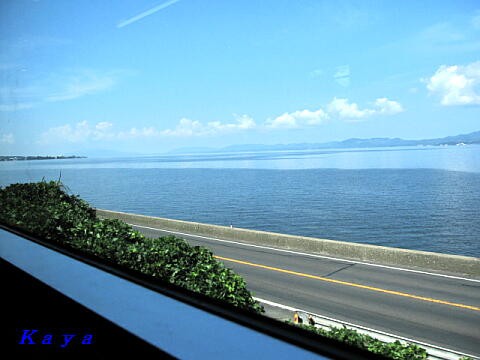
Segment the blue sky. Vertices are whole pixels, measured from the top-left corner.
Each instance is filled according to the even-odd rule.
[[[133,153],[160,153],[183,147],[220,147],[234,144],[255,143],[265,144],[332,141],[355,137],[399,137],[413,139],[441,137],[480,130],[480,6],[477,1],[333,1],[303,0],[225,1],[176,0],[87,1],[9,0],[0,2],[0,154],[56,154],[93,152],[106,149]]]

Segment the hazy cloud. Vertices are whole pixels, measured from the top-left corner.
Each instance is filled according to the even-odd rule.
[[[1,134],[0,139],[0,144],[11,144],[15,143],[15,141],[14,137],[12,133],[8,133],[10,134]]]
[[[18,65],[14,63],[0,63],[0,71],[6,71],[15,70],[19,68],[19,65]]]
[[[83,142],[87,140],[91,131],[88,122],[84,121],[79,123],[72,127],[70,124],[51,128],[41,134],[38,143],[41,144],[49,144],[59,142],[70,142],[72,143]]]
[[[84,96],[104,91],[114,86],[116,82],[116,76],[112,73],[99,73],[89,70],[84,70],[70,76],[66,77],[64,86],[60,86],[58,90],[47,96],[45,100],[49,102],[55,102],[75,99]]]
[[[334,2],[326,2],[324,6],[327,13],[331,14],[332,18],[337,26],[343,28],[354,30],[364,27],[372,22],[372,14],[362,7],[362,5],[356,4],[352,2],[342,1],[336,1]]]
[[[440,66],[433,76],[428,79],[423,80],[426,84],[428,90],[433,94],[441,97],[441,104],[445,106],[464,105],[469,105],[480,104],[480,91],[479,87],[480,81],[480,60],[464,66],[458,65],[449,66],[445,65]]]
[[[25,102],[27,103],[18,103],[4,104],[0,104],[0,112],[10,112],[26,109],[28,109],[33,107],[37,104],[35,103],[31,103]]]
[[[129,25],[139,20],[155,13],[178,2],[179,0],[170,0],[141,13],[133,17],[123,21],[117,24],[117,28],[121,28],[125,26]]]
[[[348,87],[350,84],[350,69],[349,65],[344,65],[336,68],[336,73],[335,71],[334,77],[335,81],[340,85],[344,87]]]
[[[477,30],[480,30],[480,10],[477,10],[475,15],[472,17],[471,22],[473,28]]]
[[[424,29],[420,34],[420,39],[424,41],[429,43],[440,44],[451,43],[461,41],[465,39],[465,33],[457,27],[448,22],[443,22],[434,24]]]
[[[0,89],[0,112],[15,111],[32,108],[47,102],[58,102],[71,100],[105,91],[115,86],[119,77],[126,72],[121,70],[102,72],[89,69],[83,69],[52,75],[40,81],[27,86],[5,86]]]
[[[389,53],[411,53],[417,56],[432,58],[443,58],[449,54],[456,54],[459,56],[462,54],[470,54],[474,56],[480,52],[480,39],[477,25],[480,20],[476,17],[480,15],[477,11],[474,15],[455,18],[451,17],[448,21],[444,21],[432,24],[408,36],[404,36],[395,41],[390,42],[382,47],[382,52]]]
[[[410,46],[429,53],[433,51],[451,52],[472,52],[480,50],[480,42],[478,36],[477,22],[479,21],[476,17],[472,17],[469,22],[460,23],[444,22],[434,24],[426,28],[422,31],[413,39],[408,42]]]
[[[3,55],[7,55],[11,58],[16,58],[18,59],[29,55],[33,52],[40,49],[56,48],[71,44],[71,40],[66,38],[38,35],[32,35],[14,36],[0,38],[0,45]]]
[[[324,72],[320,69],[316,69],[310,72],[310,77],[315,78],[322,76]]]
[[[109,122],[100,122],[92,126],[86,121],[83,121],[73,125],[68,124],[56,127],[53,127],[42,133],[37,141],[38,144],[46,145],[47,144],[55,144],[60,142],[75,143],[81,143],[93,140],[103,140],[114,139],[118,137],[118,135],[110,130],[112,128],[113,124]]]

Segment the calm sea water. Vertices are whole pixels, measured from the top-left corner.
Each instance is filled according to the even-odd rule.
[[[480,257],[480,146],[404,148],[290,152],[165,156],[107,159],[85,159],[7,162],[0,163],[0,187],[16,182],[38,181],[42,179],[58,179],[60,172],[63,181],[73,193],[78,194],[95,207],[193,221],[317,237],[388,246]]]

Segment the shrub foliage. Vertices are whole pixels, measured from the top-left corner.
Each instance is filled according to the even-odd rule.
[[[327,330],[310,325],[302,324],[296,325],[297,326],[325,337],[335,339],[356,347],[367,350],[373,353],[381,355],[385,357],[397,360],[420,360],[429,358],[426,350],[414,344],[402,344],[401,342],[397,341],[390,343],[383,342],[368,335],[359,333],[356,331],[345,327],[341,328],[333,327]]]
[[[20,228],[26,232],[52,242],[87,253],[185,288],[229,303],[237,307],[259,313],[263,312],[263,307],[253,299],[243,279],[214,258],[212,252],[205,248],[197,246],[191,246],[182,239],[171,236],[154,239],[147,238],[130,226],[118,220],[104,219],[97,218],[94,210],[85,201],[74,195],[69,195],[61,182],[43,181],[37,183],[15,184],[0,189],[0,223]]]

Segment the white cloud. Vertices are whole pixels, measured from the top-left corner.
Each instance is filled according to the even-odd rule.
[[[113,125],[112,123],[108,122],[100,122],[96,124],[95,128],[99,131],[104,131],[112,127]]]
[[[306,124],[307,125],[315,125],[319,124],[328,119],[328,115],[321,109],[319,109],[315,111],[305,110],[296,111],[290,114],[292,115],[292,116],[302,123]]]
[[[266,126],[270,128],[294,128],[298,127],[297,121],[296,120],[292,115],[288,113],[285,113],[281,115],[272,120],[268,119],[266,122]]]
[[[229,123],[223,123],[219,121],[213,121],[205,124],[197,120],[193,120],[186,118],[181,118],[175,127],[161,130],[151,127],[139,129],[135,128],[130,129],[129,131],[117,133],[117,137],[122,139],[144,137],[182,137],[201,136],[221,134],[249,130],[256,127],[255,121],[247,115],[236,116],[235,122]]]
[[[0,137],[0,144],[13,144],[15,141],[14,137],[12,133],[8,133],[10,134],[2,134]]]
[[[401,104],[395,101],[387,99],[388,98],[379,98],[375,101],[374,105],[376,108],[375,112],[379,114],[392,115],[397,114],[404,111],[404,110]]]
[[[91,129],[88,135],[92,137],[95,140],[105,140],[114,138],[116,136],[110,129],[112,128],[113,124],[109,122],[100,122],[95,125],[95,127]]]
[[[273,119],[268,119],[265,124],[267,128],[295,128],[303,126],[310,126],[317,125],[323,122],[329,118],[328,114],[324,110],[320,109],[313,111],[308,110],[304,109],[306,110],[301,110],[290,113],[285,113]]]
[[[241,116],[237,116],[235,123],[227,123],[225,124],[218,121],[211,122],[207,123],[206,128],[211,131],[216,132],[225,132],[241,130],[246,130],[254,128],[256,125],[253,119],[245,114]]]
[[[221,133],[225,133],[248,130],[256,127],[255,121],[247,115],[242,115],[240,116],[236,116],[236,121],[232,123],[223,123],[219,121],[215,121],[204,124],[199,121],[186,118],[182,118],[174,129],[167,129],[160,131],[159,135],[168,136],[194,136],[213,135]]]
[[[256,123],[255,123],[254,119],[249,116],[245,114],[241,115],[240,116],[235,114],[236,119],[238,127],[238,128],[243,130],[252,129],[256,127]]]
[[[335,98],[326,106],[326,111],[321,108],[315,111],[307,110],[302,110],[289,113],[285,113],[273,119],[268,119],[263,126],[270,129],[282,129],[301,128],[309,126],[314,126],[323,123],[332,117],[354,121],[358,121],[374,115],[393,115],[404,111],[402,104],[384,97],[376,99],[373,104],[372,108],[360,109],[356,103],[351,103],[347,98]]]
[[[201,135],[205,135],[204,125],[199,121],[186,118],[182,118],[174,129],[166,129],[160,132],[163,136],[186,136]]]
[[[337,116],[342,119],[353,120],[360,120],[375,115],[393,115],[404,111],[404,110],[401,104],[395,101],[384,98],[377,98],[373,104],[373,108],[360,109],[356,103],[350,103],[348,99],[344,98],[335,98],[327,105],[328,112],[333,116]]]
[[[186,118],[181,118],[175,128],[160,130],[154,127],[132,128],[125,131],[114,131],[112,122],[100,122],[92,126],[87,121],[83,121],[73,125],[68,124],[51,128],[41,134],[37,142],[39,144],[54,144],[60,142],[79,143],[91,141],[110,140],[121,140],[162,137],[178,136],[182,137],[199,136],[223,134],[253,129],[257,126],[254,120],[247,115],[236,116],[235,122],[229,123],[224,123],[217,121],[211,122],[204,124],[199,121]]]
[[[139,129],[138,130],[136,127],[132,128],[128,131],[121,131],[117,133],[112,135],[112,138],[115,138],[123,140],[123,139],[140,138],[145,138],[157,136],[159,135],[159,133],[155,128],[151,127],[146,127]]]
[[[221,135],[252,130],[257,128],[264,129],[282,129],[301,128],[319,125],[330,119],[331,115],[344,119],[357,120],[376,114],[381,115],[392,115],[403,111],[402,107],[398,102],[384,98],[376,99],[371,109],[360,109],[356,103],[349,103],[348,99],[340,99],[334,98],[327,107],[327,111],[320,108],[314,111],[306,109],[283,114],[273,119],[267,119],[262,125],[257,125],[253,118],[247,115],[234,115],[235,120],[231,122],[212,121],[205,123],[187,118],[181,118],[173,128],[159,129],[155,127],[131,128],[127,130],[115,131],[111,122],[104,121],[91,125],[86,121],[79,122],[74,125],[68,124],[51,128],[41,134],[37,142],[39,144],[56,144],[62,142],[79,143],[93,141],[138,139],[172,137],[188,137]]]
[[[448,66],[444,65],[440,66],[433,76],[423,81],[427,83],[427,89],[433,94],[440,96],[442,105],[448,106],[459,105],[469,105],[480,104],[480,90],[478,86],[480,83],[480,60],[464,66],[458,65]]]
[[[343,65],[345,66],[341,66],[337,67],[334,76],[335,81],[340,85],[344,87],[348,87],[350,84],[350,69],[349,65]]]
[[[334,98],[327,107],[328,110],[332,115],[336,115],[341,118],[352,119],[360,119],[374,114],[376,112],[371,109],[365,109],[361,110],[356,103],[349,103],[348,99],[342,98]]]

